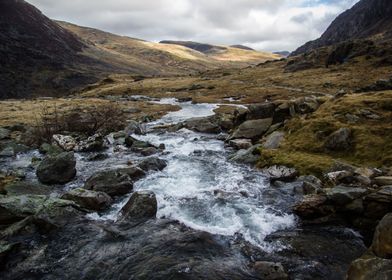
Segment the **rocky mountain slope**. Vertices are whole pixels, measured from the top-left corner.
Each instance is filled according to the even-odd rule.
[[[388,0],[362,0],[350,9],[340,15],[336,18],[325,32],[319,39],[309,42],[302,46],[292,53],[292,56],[298,55],[320,47],[333,45],[345,41],[355,39],[361,39],[369,37],[377,36],[381,38],[392,38],[392,2]]]

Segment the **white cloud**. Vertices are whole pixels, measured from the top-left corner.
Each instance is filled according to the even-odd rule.
[[[215,44],[244,44],[262,50],[293,50],[302,44],[318,37],[338,14],[355,4],[359,0],[142,0],[66,0],[27,0],[32,4],[36,6],[51,18],[68,21],[77,24],[96,28],[119,34],[153,41],[168,40],[190,40]]]

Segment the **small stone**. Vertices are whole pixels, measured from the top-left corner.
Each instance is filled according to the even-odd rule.
[[[279,166],[275,165],[267,168],[262,169],[262,172],[267,176],[273,181],[279,180],[281,181],[285,181],[294,179],[298,176],[298,172],[296,169],[283,166]]]
[[[382,176],[374,178],[375,183],[380,186],[392,185],[392,176]]]
[[[67,151],[73,151],[73,150],[77,144],[76,140],[71,136],[66,135],[55,134],[52,138],[55,143],[64,150]]]

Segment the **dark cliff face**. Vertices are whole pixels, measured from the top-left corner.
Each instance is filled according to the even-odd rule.
[[[362,0],[354,6],[337,17],[325,32],[319,39],[309,42],[302,46],[292,53],[292,56],[307,52],[313,49],[325,46],[329,46],[348,40],[365,38],[380,34],[385,38],[392,38],[392,0]]]
[[[43,86],[45,93],[58,90],[65,90],[71,88],[81,80],[85,79],[74,72],[69,70],[73,64],[78,62],[81,58],[78,54],[84,48],[84,43],[71,33],[67,31],[45,16],[37,9],[33,6],[22,0],[0,0],[0,98],[15,98],[28,97],[36,94],[40,94]],[[71,79],[66,82],[61,79],[61,75],[68,75]]]

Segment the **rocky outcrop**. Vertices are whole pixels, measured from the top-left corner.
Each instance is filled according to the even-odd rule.
[[[233,139],[240,139],[244,138],[249,139],[256,140],[258,139],[266,133],[272,124],[272,118],[268,118],[266,119],[250,120],[246,121],[239,126],[230,137],[231,141]]]
[[[160,171],[164,169],[167,165],[166,161],[158,158],[156,157],[150,157],[140,162],[137,166],[141,169],[146,172],[151,171]]]
[[[332,133],[326,140],[325,144],[325,148],[332,151],[348,151],[353,148],[352,147],[352,133],[350,129],[348,128],[342,128]]]
[[[348,272],[347,279],[350,280],[362,279],[366,280],[379,279],[390,279],[392,276],[392,269],[391,271],[392,263],[392,214],[388,214],[381,220],[376,229],[371,247],[363,256],[352,263]]]
[[[319,39],[307,43],[299,48],[290,55],[295,56],[323,46],[328,46],[348,40],[366,38],[378,34],[383,34],[386,36],[390,36],[390,31],[392,28],[392,6],[390,1],[386,0],[362,0],[354,6],[337,17]]]
[[[108,170],[106,171],[102,171],[95,174],[90,177],[85,183],[84,188],[88,190],[92,190],[98,192],[103,192],[107,194],[112,197],[122,195],[129,193],[133,190],[133,182],[130,176],[126,173],[121,170]]]
[[[82,207],[86,209],[98,211],[103,210],[109,207],[112,202],[112,198],[104,192],[98,192],[79,188],[70,191],[66,193],[62,196],[62,199],[73,201]]]
[[[132,194],[132,195],[128,201],[121,210],[122,219],[139,219],[152,218],[156,216],[157,210],[157,202],[156,197],[154,193],[150,191],[139,191]]]
[[[46,157],[39,165],[36,172],[38,178],[42,183],[47,184],[64,184],[69,182],[73,180],[76,175],[76,161],[73,152],[65,152],[60,154]]]

